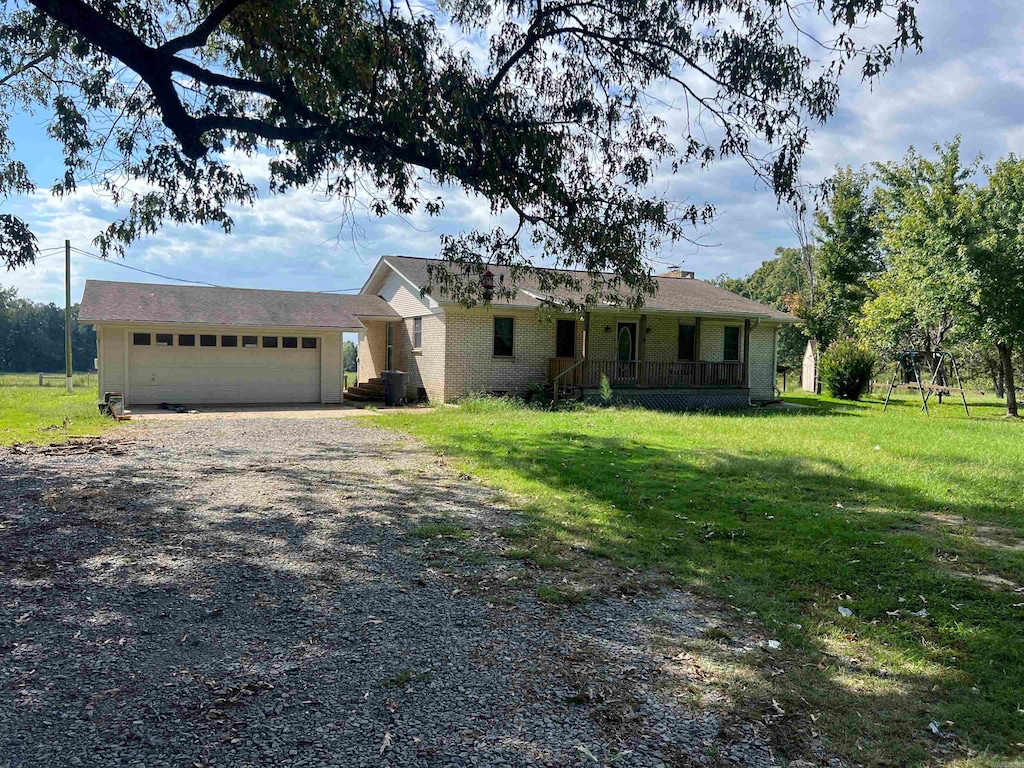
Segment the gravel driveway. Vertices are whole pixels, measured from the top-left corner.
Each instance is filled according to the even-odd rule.
[[[535,599],[538,580],[562,578],[502,555],[521,519],[492,494],[452,470],[417,442],[346,420],[263,419],[142,422],[86,446],[16,453],[0,448],[0,766],[183,766],[232,765],[435,766],[776,764],[766,726],[684,706],[670,683],[686,676],[686,659],[672,646],[725,619],[689,594],[628,589],[628,579],[580,606],[548,606]],[[762,652],[754,635],[735,642],[737,655]]]

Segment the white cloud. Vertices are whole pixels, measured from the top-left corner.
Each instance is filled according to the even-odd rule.
[[[844,80],[839,112],[827,127],[814,131],[805,164],[804,180],[819,181],[836,165],[899,159],[911,143],[922,150],[963,133],[965,157],[982,150],[990,161],[1010,151],[1024,152],[1024,63],[1018,51],[1024,27],[1016,0],[994,0],[967,8],[961,3],[921,3],[918,8],[926,51],[920,56],[909,54],[875,85],[861,84],[852,71]],[[438,253],[440,234],[513,223],[510,217],[495,218],[488,202],[456,191],[444,190],[446,206],[442,216],[376,217],[357,207],[352,214],[353,227],[342,228],[342,205],[312,190],[271,197],[266,191],[266,158],[237,156],[230,159],[262,190],[254,205],[235,211],[235,231],[227,237],[216,228],[168,227],[132,246],[124,263],[161,273],[228,285],[314,290],[360,286],[379,254],[394,253],[428,256]],[[741,161],[729,160],[704,171],[692,166],[676,176],[659,176],[652,185],[652,194],[716,206],[719,216],[710,231],[696,233],[709,248],[682,243],[656,256],[662,262],[684,262],[702,276],[747,273],[772,256],[776,246],[795,244],[773,196]],[[108,201],[86,188],[70,199],[55,199],[44,193],[7,201],[2,210],[24,216],[39,235],[41,248],[61,247],[66,236],[77,246],[92,251],[91,239],[116,215]],[[22,295],[37,300],[63,302],[63,261],[60,254],[42,259],[34,266],[0,275],[0,284],[17,286]],[[80,298],[84,278],[157,280],[119,267],[75,256],[73,297]],[[685,116],[671,90],[655,88],[651,94],[668,103],[652,106],[679,135]],[[460,47],[480,62],[488,57],[481,35],[460,38]]]

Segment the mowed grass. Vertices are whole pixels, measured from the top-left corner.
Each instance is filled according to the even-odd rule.
[[[63,442],[73,436],[97,434],[115,423],[110,419],[99,415],[96,405],[98,398],[95,375],[76,374],[74,378],[74,393],[66,393],[63,377],[46,382],[43,387],[38,386],[38,377],[34,374],[0,374],[0,445],[29,442],[34,443],[46,443]]]
[[[1024,424],[1001,419],[1002,407],[994,398],[974,398],[971,418],[949,401],[925,417],[907,392],[881,413],[881,392],[858,404],[808,396],[789,398],[813,408],[724,414],[671,414],[629,409],[542,411],[487,399],[425,413],[387,415],[380,423],[416,434],[464,469],[508,493],[532,515],[534,545],[550,552],[550,541],[562,542],[564,553],[580,552],[720,597],[744,616],[754,616],[783,647],[780,654],[754,654],[734,662],[760,685],[745,686],[739,706],[774,717],[775,727],[824,734],[829,748],[862,765],[966,764],[1019,764],[1024,735]]]

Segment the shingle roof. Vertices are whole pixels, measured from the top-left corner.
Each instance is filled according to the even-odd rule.
[[[655,277],[658,289],[655,295],[647,300],[645,308],[652,311],[686,312],[704,315],[722,314],[774,320],[790,323],[796,322],[796,318],[787,313],[720,288],[702,280],[687,278]],[[439,260],[400,256],[384,256],[384,260],[410,281],[421,288],[429,282],[427,269],[431,263],[444,263]],[[511,301],[494,302],[509,306],[537,307],[542,304],[542,293],[535,279],[528,279],[520,284],[516,297]],[[491,267],[497,278],[505,272],[502,268]],[[444,301],[444,297],[435,295],[435,300]],[[585,279],[586,273],[577,273]]]
[[[182,323],[271,327],[336,328],[360,328],[358,316],[395,316],[395,310],[380,297],[369,295],[343,295],[306,292],[170,285],[87,280],[79,314],[82,322],[116,322]]]

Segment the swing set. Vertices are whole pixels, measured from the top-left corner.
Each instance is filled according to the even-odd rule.
[[[943,397],[955,392],[960,394],[966,414],[970,415],[966,395],[955,359],[952,353],[941,351],[932,352],[934,362],[930,372],[930,382],[923,383],[918,359],[926,360],[929,355],[915,350],[909,350],[901,353],[886,396],[883,411],[887,409],[893,389],[916,390],[920,395],[922,403],[922,410],[929,416],[928,402],[932,394],[936,394],[941,405]],[[947,363],[951,373],[955,376],[957,386],[953,387],[947,374]],[[896,384],[897,379],[902,371],[904,381],[914,381],[910,384]]]

